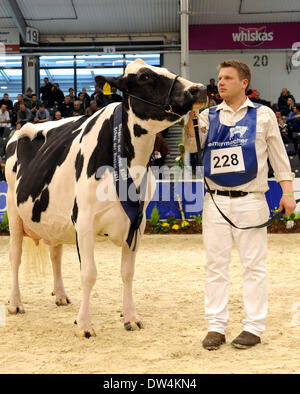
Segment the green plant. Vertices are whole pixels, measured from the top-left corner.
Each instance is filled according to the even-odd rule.
[[[192,218],[199,226],[202,222],[202,215],[200,214],[196,215],[191,215],[190,218]]]
[[[160,216],[156,205],[155,205],[151,213],[150,219],[149,220],[149,224],[155,227],[156,226],[159,224]]]
[[[273,216],[277,214],[280,210],[275,206],[275,209],[270,211],[273,213]],[[279,223],[281,219],[280,216],[278,217],[274,220],[274,223]]]
[[[9,225],[7,212],[6,212],[1,223],[0,224],[0,231],[3,232],[9,232]]]

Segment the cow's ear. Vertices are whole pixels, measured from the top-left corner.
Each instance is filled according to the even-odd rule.
[[[95,78],[95,82],[99,85],[102,86],[107,82],[112,87],[114,87],[122,91],[125,89],[126,89],[125,79],[122,77],[112,77],[100,76],[96,76]]]

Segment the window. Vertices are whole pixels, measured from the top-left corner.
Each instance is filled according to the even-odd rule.
[[[12,101],[16,100],[19,93],[22,93],[22,60],[21,56],[15,55],[11,55],[1,54],[0,57],[0,99],[2,99],[4,93],[7,93]]]
[[[43,79],[47,77],[51,83],[59,83],[59,87],[65,95],[68,95],[68,90],[71,86],[77,95],[85,86],[88,94],[93,94],[95,87],[95,75],[117,76],[122,75],[127,64],[137,58],[142,58],[146,63],[151,65],[160,66],[161,60],[160,54],[153,54],[112,54],[102,55],[92,54],[82,55],[44,56],[40,56],[40,87],[44,83]]]

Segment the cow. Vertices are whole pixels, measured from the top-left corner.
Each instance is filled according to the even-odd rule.
[[[10,229],[10,243],[9,254],[12,270],[12,289],[8,309],[11,314],[24,313],[19,287],[18,272],[21,261],[22,247],[22,240],[25,235],[31,238],[38,244],[41,239],[49,246],[54,276],[54,292],[57,305],[66,305],[71,301],[65,291],[61,273],[62,249],[64,244],[76,244],[80,263],[83,297],[76,320],[76,336],[88,338],[95,335],[89,316],[89,300],[91,291],[95,283],[97,273],[94,257],[94,244],[96,235],[106,236],[114,243],[122,248],[121,273],[123,284],[123,313],[125,330],[134,330],[144,327],[136,312],[132,294],[132,283],[134,272],[135,258],[146,223],[145,211],[151,197],[148,192],[153,180],[150,176],[146,177],[146,192],[143,204],[139,201],[133,210],[134,218],[129,217],[119,197],[107,201],[98,197],[99,186],[105,183],[116,189],[116,178],[113,173],[114,165],[119,163],[120,157],[116,155],[116,130],[122,130],[119,136],[122,140],[121,158],[125,158],[127,163],[127,171],[137,192],[141,191],[144,176],[134,174],[134,168],[144,168],[146,173],[157,133],[176,123],[192,108],[205,106],[207,101],[206,88],[201,84],[195,84],[165,69],[148,65],[138,58],[126,67],[124,74],[118,77],[95,77],[96,83],[101,84],[106,82],[123,92],[123,102],[110,104],[89,117],[84,115],[36,125],[28,123],[15,133],[8,143],[6,153],[6,178],[8,183],[7,206]],[[114,125],[115,113],[117,109],[121,123]],[[127,241],[131,230],[131,240]]]

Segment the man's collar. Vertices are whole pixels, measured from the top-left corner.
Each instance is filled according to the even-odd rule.
[[[223,110],[231,112],[235,112],[230,106],[226,104],[225,100],[224,100],[217,106],[216,111]],[[253,102],[247,97],[247,98],[244,103],[240,106],[236,112],[237,112],[242,109],[247,107],[251,107],[254,108],[255,106]]]

